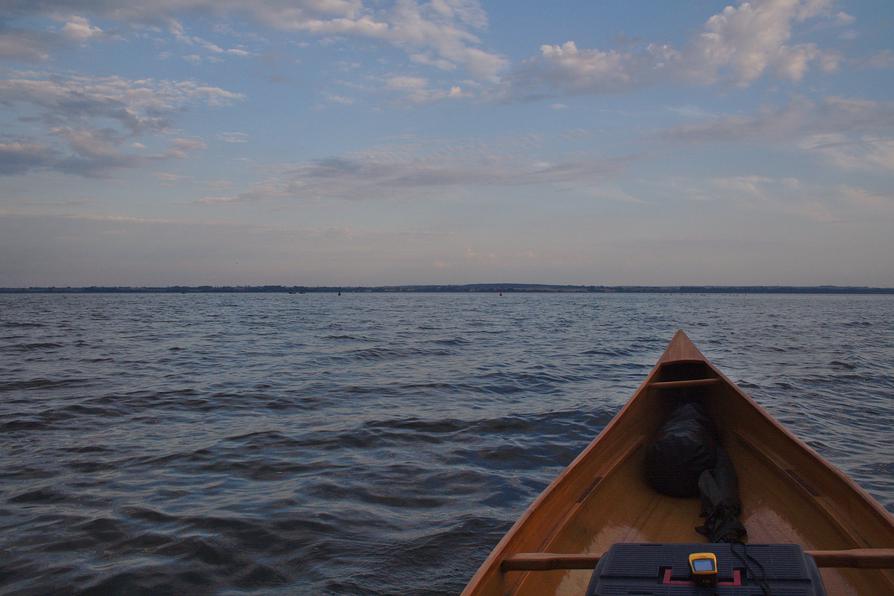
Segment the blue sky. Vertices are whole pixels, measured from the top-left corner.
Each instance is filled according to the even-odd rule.
[[[894,286],[894,4],[886,1],[764,0],[749,2],[532,2],[307,0],[242,2],[226,0],[0,0],[0,285],[353,284],[508,282],[614,284],[828,284]]]

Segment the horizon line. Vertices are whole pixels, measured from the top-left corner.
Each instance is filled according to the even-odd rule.
[[[0,293],[11,294],[34,293],[297,293],[333,293],[337,292],[358,293],[536,293],[804,293],[827,294],[894,294],[894,287],[821,285],[716,285],[712,284],[672,285],[613,285],[577,284],[501,283],[471,283],[467,284],[407,284],[385,285],[318,285],[314,286],[274,284],[252,285],[208,285],[117,286],[34,286],[0,287]]]

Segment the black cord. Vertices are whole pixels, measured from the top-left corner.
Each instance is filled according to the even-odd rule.
[[[753,577],[765,596],[772,596],[769,586],[766,581],[766,571],[762,564],[748,553],[746,544],[739,542],[737,543],[730,543],[730,550],[742,563],[745,567],[747,573]],[[760,578],[755,574],[748,562],[746,558],[756,564],[760,571]],[[741,544],[743,548],[743,555],[739,554],[734,547],[737,544]]]

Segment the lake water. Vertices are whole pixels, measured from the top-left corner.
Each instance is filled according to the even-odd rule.
[[[894,300],[893,296],[558,294],[525,295],[421,294],[216,294],[208,295],[0,295],[0,593],[73,593],[457,593],[519,514],[612,417],[646,375],[677,328],[683,328],[708,357],[790,429],[853,478],[890,510],[894,509]]]

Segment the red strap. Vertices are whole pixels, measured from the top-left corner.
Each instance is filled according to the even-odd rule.
[[[664,575],[662,580],[662,584],[670,585],[689,586],[697,585],[692,580],[672,580],[673,570],[669,568],[664,570]],[[738,569],[734,569],[732,581],[726,581],[724,582],[718,581],[716,585],[721,586],[734,586],[738,587],[742,586],[741,575],[741,571]]]

